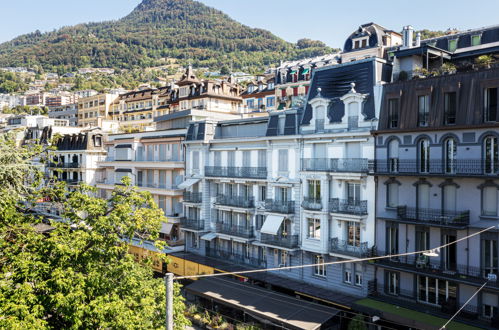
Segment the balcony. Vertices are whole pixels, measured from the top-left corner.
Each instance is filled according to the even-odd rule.
[[[499,176],[499,164],[489,160],[477,159],[456,159],[449,162],[441,159],[431,160],[424,162],[413,159],[403,160],[396,158],[392,158],[387,160],[376,160],[374,168],[376,174],[399,175],[417,175],[456,176]]]
[[[361,216],[363,215],[367,215],[367,200],[340,199],[336,198],[329,199],[329,212],[334,213],[339,213],[355,215]]]
[[[362,173],[367,173],[369,170],[369,162],[367,158],[338,158],[334,159],[326,158],[303,158],[302,161],[302,165],[303,171],[310,171],[333,172],[343,173],[347,172]]]
[[[168,190],[177,190],[179,189],[176,185],[172,185],[153,183],[148,183],[138,182],[137,185],[137,187],[146,188],[150,188]]]
[[[189,229],[194,230],[204,230],[204,221],[199,219],[192,219],[184,217],[182,218],[180,218],[180,222],[181,228]]]
[[[362,242],[357,245],[350,245],[347,240],[343,240],[336,238],[331,238],[330,243],[330,252],[349,256],[359,258],[367,257],[370,253],[368,246],[368,242]]]
[[[66,163],[54,163],[52,162],[48,164],[48,167],[55,168],[64,168],[68,169],[75,168],[80,168],[80,163],[76,162]]]
[[[201,203],[202,201],[202,193],[198,192],[189,192],[187,191],[183,193],[183,200],[184,202],[195,203]]]
[[[242,255],[234,252],[218,249],[207,249],[206,254],[207,256],[231,262],[235,264],[252,266],[258,268],[266,268],[267,264],[265,260],[251,257]]]
[[[264,167],[232,167],[210,166],[205,166],[205,175],[209,177],[226,177],[237,178],[260,179],[267,179],[267,169]]]
[[[269,245],[282,247],[290,249],[297,248],[299,245],[299,240],[298,235],[276,235],[264,234],[262,233],[260,237],[260,242],[264,244],[268,244]]]
[[[470,214],[469,210],[465,211],[447,211],[439,209],[421,209],[413,207],[401,206],[397,206],[397,220],[402,222],[414,224],[422,224],[438,226],[455,227],[464,227],[469,224]]]
[[[291,214],[295,213],[295,202],[293,201],[287,201],[268,199],[266,200],[265,201],[265,207],[266,211],[284,214]]]
[[[241,237],[244,238],[253,238],[254,236],[254,227],[252,226],[244,226],[227,223],[220,222],[216,222],[216,232],[228,235]]]
[[[301,205],[302,207],[303,208],[307,210],[317,211],[321,211],[322,209],[322,203],[320,198],[306,197],[304,197]]]
[[[77,179],[62,179],[61,181],[65,182],[68,185],[78,185],[80,181]]]
[[[255,207],[254,202],[254,198],[252,197],[235,196],[223,195],[218,195],[216,198],[216,204],[227,206],[237,207],[244,208],[253,208]]]
[[[452,281],[460,281],[477,285],[481,285],[487,278],[489,271],[483,268],[471,266],[456,264],[451,263],[447,264],[443,261],[437,258],[433,258],[422,255],[409,255],[407,256],[379,259],[375,262],[383,266],[394,269],[410,272],[443,277]],[[489,281],[486,286],[499,288],[499,282]],[[379,249],[376,254],[380,256],[388,255],[388,253]]]

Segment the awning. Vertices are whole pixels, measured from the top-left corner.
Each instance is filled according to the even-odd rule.
[[[284,219],[284,216],[270,215],[269,214],[266,218],[264,223],[261,228],[260,232],[266,234],[276,235]]]
[[[186,287],[186,291],[192,294],[216,301],[224,305],[243,311],[265,323],[265,321],[280,325],[285,328],[292,329],[305,329],[310,330],[319,329],[323,325],[326,327],[330,325],[331,319],[338,313],[337,309],[294,298],[286,295],[265,289],[256,286],[227,279],[217,278],[204,278]]]
[[[130,144],[124,144],[120,145],[118,145],[114,148],[132,148],[132,145]]]
[[[308,69],[304,69],[302,73],[304,75],[309,73],[310,69],[306,68]]]
[[[210,241],[217,237],[217,233],[213,233],[211,232],[206,234],[200,237],[202,238],[200,239]]]
[[[160,231],[161,233],[168,234],[168,236],[171,232],[174,224],[172,223],[166,222],[168,223],[162,222],[162,227]]]
[[[181,189],[185,189],[195,184],[201,180],[199,179],[188,179],[178,185],[178,188]]]
[[[289,73],[292,75],[297,73],[297,70],[293,70]]]

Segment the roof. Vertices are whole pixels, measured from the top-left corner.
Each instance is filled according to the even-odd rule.
[[[344,46],[344,52],[356,51],[359,49],[353,49],[353,39],[368,36],[368,44],[366,48],[370,48],[375,47],[382,45],[382,37],[389,33],[394,33],[393,31],[385,28],[378,24],[370,22],[372,23],[368,23],[360,25],[358,29],[353,32],[346,40]]]
[[[218,302],[242,310],[251,315],[269,320],[273,323],[277,323],[286,328],[293,329],[318,329],[324,324],[331,320],[339,311],[337,309],[301,300],[252,285],[227,279],[217,278],[206,278],[198,281],[186,287],[186,291]]]

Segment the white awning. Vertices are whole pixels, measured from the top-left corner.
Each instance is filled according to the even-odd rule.
[[[264,223],[261,228],[260,232],[266,234],[276,235],[284,219],[284,216],[270,215],[268,215]]]
[[[168,236],[171,232],[174,224],[172,223],[168,223],[162,222],[162,227],[160,231],[161,233],[168,234]]]
[[[199,179],[188,179],[178,185],[178,188],[181,189],[185,189],[195,184],[201,180]]]
[[[201,235],[201,239],[205,240],[210,241],[217,237],[217,233],[213,233],[211,232],[206,234],[202,236]]]

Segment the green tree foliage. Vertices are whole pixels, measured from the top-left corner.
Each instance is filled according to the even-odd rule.
[[[306,54],[316,56],[326,54],[332,50],[319,42],[308,42],[312,47],[304,48],[307,44],[302,41],[300,49],[265,30],[252,28],[238,23],[222,12],[192,0],[145,0],[127,16],[119,20],[99,23],[81,24],[46,33],[37,32],[20,36],[0,45],[0,66],[32,66],[37,65],[47,70],[58,72],[63,68],[67,71],[86,66],[122,68],[131,68],[148,67],[164,64],[164,58],[179,58],[179,64],[186,65],[190,60],[195,67],[221,68],[225,64],[231,62],[234,69],[256,70],[268,65],[277,63],[282,59],[296,59],[302,56],[301,50],[309,50]]]
[[[421,33],[421,38],[422,40],[427,39],[434,38],[447,35],[449,33],[445,31],[432,31],[427,29],[423,29],[423,30],[416,31],[415,36],[417,32]]]
[[[116,188],[109,200],[97,198],[95,189],[84,185],[73,191],[68,191],[62,182],[41,189],[34,178],[40,177],[30,160],[40,152],[39,147],[27,148],[17,148],[9,136],[0,136],[0,250],[0,329],[156,329],[165,326],[165,292],[163,279],[154,278],[149,259],[137,264],[129,253],[126,241],[134,237],[155,240],[164,217],[154,202],[150,194],[137,191],[124,179],[124,185]],[[50,220],[51,232],[43,234],[33,226],[42,220],[28,211],[41,197],[49,199],[61,208],[63,221]],[[188,322],[183,313],[184,305],[177,285],[175,289],[174,308],[175,329],[183,329]]]
[[[348,330],[365,330],[367,329],[366,325],[364,321],[364,318],[361,314],[357,315],[349,322],[348,326]]]
[[[10,72],[0,71],[0,93],[11,93],[26,91],[28,86],[23,78],[16,74]]]
[[[327,47],[323,42],[306,38],[301,38],[303,39],[298,40],[296,45],[299,49],[314,48],[323,48]]]

